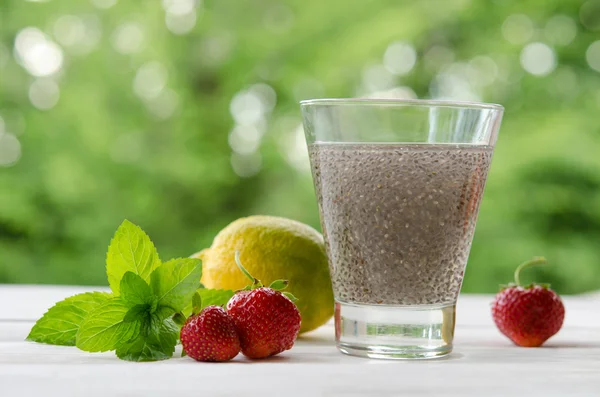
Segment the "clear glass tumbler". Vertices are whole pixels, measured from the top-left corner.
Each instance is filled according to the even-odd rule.
[[[455,323],[455,307],[471,245],[478,212],[503,112],[500,105],[487,104],[413,100],[318,99],[301,102],[302,115],[329,262],[335,298],[335,326],[337,347],[344,353],[375,358],[433,358],[451,353]]]

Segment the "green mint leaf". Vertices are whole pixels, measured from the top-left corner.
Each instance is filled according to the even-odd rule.
[[[182,259],[174,259],[164,263],[152,273],[150,285],[153,293],[157,298],[159,307],[164,306],[170,307],[176,312],[181,311],[191,300],[194,293],[199,286],[202,273],[202,265],[200,259],[190,258],[184,258]]]
[[[120,288],[121,298],[128,307],[133,307],[139,305],[151,304],[153,299],[152,291],[149,285],[137,274],[128,271],[124,275],[120,283]]]
[[[201,305],[200,310],[208,306],[226,306],[228,302],[235,293],[235,292],[231,290],[217,289],[198,289],[195,293],[199,295],[201,301]],[[190,302],[182,312],[187,315],[193,314],[194,310],[192,301]]]
[[[75,295],[57,303],[46,312],[35,324],[27,337],[27,340],[36,342],[56,345],[75,346],[77,332],[81,324],[89,313],[110,299],[112,295],[107,293],[92,292]]]
[[[193,295],[192,302],[192,312],[194,315],[200,313],[202,309],[202,300],[201,295],[197,292]]]
[[[296,303],[294,302],[298,301],[298,297],[297,299],[292,293],[288,292],[282,292],[283,296],[284,295],[293,302]]]
[[[274,280],[269,286],[269,288],[280,291],[286,288],[287,288],[288,284],[289,284],[288,280]]]
[[[109,246],[106,261],[106,267],[109,284],[113,292],[118,295],[120,291],[120,282],[125,273],[129,271],[139,275],[147,283],[150,279],[150,275],[154,269],[158,267],[161,263],[154,245],[148,236],[141,228],[126,220],[118,228]]]
[[[123,319],[124,322],[127,323],[138,321],[140,321],[147,316],[151,314],[151,309],[150,305],[146,304],[139,304],[129,308]]]
[[[202,302],[202,308],[209,306],[225,306],[231,298],[235,294],[233,290],[215,289],[201,289],[196,292],[201,296]]]
[[[172,319],[166,319],[161,321],[153,315],[142,322],[141,331],[136,338],[117,347],[116,353],[119,358],[124,360],[138,362],[156,361],[168,359],[173,356],[174,350],[179,334],[179,329]]]
[[[173,321],[180,327],[182,327],[185,323],[187,320],[187,318],[181,312],[177,312],[172,318]]]
[[[158,320],[163,320],[174,315],[176,312],[173,308],[166,306],[159,306],[153,313]]]
[[[129,340],[135,338],[140,332],[140,322],[124,322],[124,319],[129,309],[125,303],[119,298],[112,298],[97,308],[88,315],[81,325],[77,333],[76,340],[76,345],[79,349],[90,352],[100,352],[114,350],[119,342]]]

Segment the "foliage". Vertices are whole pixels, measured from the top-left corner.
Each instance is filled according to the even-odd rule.
[[[551,266],[531,270],[527,276],[552,283],[557,292],[574,293],[600,288],[600,174],[599,73],[600,55],[587,50],[598,38],[599,24],[590,11],[595,6],[576,0],[430,0],[424,1],[204,0],[191,17],[185,1],[117,1],[106,0],[33,2],[6,0],[0,1],[0,283],[35,283],[104,284],[103,259],[113,230],[125,217],[144,227],[168,257],[186,256],[209,245],[217,231],[238,217],[257,213],[285,216],[319,227],[317,207],[301,135],[298,100],[313,97],[348,97],[401,87],[400,94],[422,98],[439,97],[502,103],[506,111],[483,202],[464,286],[467,292],[493,292],[499,283],[508,281],[516,264],[534,255],[546,255]],[[46,61],[28,68],[19,64],[15,43],[25,28],[36,27],[61,47],[63,59],[58,72],[43,76],[52,65]],[[398,40],[416,48],[417,62],[410,72],[394,76],[382,66],[387,47]],[[553,52],[532,52],[533,61],[524,56],[524,47],[533,42],[546,43]],[[529,65],[538,75],[525,71],[522,62]],[[576,28],[576,35],[568,42],[571,26]],[[20,149],[18,162],[9,160]]]

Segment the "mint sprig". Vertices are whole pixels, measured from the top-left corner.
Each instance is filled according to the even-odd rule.
[[[203,272],[200,259],[186,258],[175,259],[162,263],[153,243],[142,229],[126,220],[119,227],[110,243],[106,259],[107,276],[113,294],[95,292],[76,295],[57,303],[34,325],[27,339],[34,342],[74,346],[89,352],[101,352],[115,350],[119,358],[131,361],[156,361],[171,358],[179,337],[179,325],[186,321],[183,312],[192,307],[192,297],[199,290],[205,303],[224,304],[233,295],[233,291],[211,290],[201,289],[200,279]]]
[[[69,346],[75,346],[76,342],[76,334],[81,324],[89,314],[102,304],[109,300],[112,296],[111,294],[98,292],[92,292],[75,295],[57,303],[44,314],[36,323],[27,337],[27,340],[40,343]]]

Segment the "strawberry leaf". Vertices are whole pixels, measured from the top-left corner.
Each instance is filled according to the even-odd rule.
[[[269,286],[269,288],[280,291],[286,289],[289,283],[288,280],[274,280]]]
[[[296,298],[292,293],[288,292],[282,292],[282,294],[295,303],[297,300],[298,302],[298,298]]]

